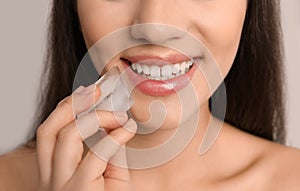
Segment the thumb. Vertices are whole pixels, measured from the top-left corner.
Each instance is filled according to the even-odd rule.
[[[127,163],[126,154],[126,150],[124,146],[124,144],[118,151],[110,160],[104,173],[103,176],[105,180],[105,190],[114,191],[124,190],[125,191],[132,191],[133,189],[133,185],[130,178],[130,175]]]
[[[126,149],[123,144],[112,158],[109,161],[106,169],[103,175],[107,180],[109,178],[121,180],[127,182],[131,181],[130,180],[130,176],[128,168],[126,153]]]
[[[82,178],[87,181],[91,180],[96,179],[103,176],[107,169],[108,163],[113,156],[120,150],[121,146],[125,144],[127,141],[133,137],[136,131],[137,126],[135,122],[130,118],[122,127],[114,130],[108,135],[102,139],[92,147],[88,154],[85,157],[77,170],[77,177]],[[119,152],[117,157],[122,159],[124,163],[126,159],[126,153]],[[108,176],[109,177],[114,178],[115,173],[112,171],[116,168],[112,168]],[[126,176],[121,176],[124,177]]]

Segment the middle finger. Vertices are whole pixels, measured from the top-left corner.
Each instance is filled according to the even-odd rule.
[[[55,185],[62,185],[68,181],[72,176],[81,161],[83,153],[83,145],[82,141],[96,133],[100,127],[108,129],[114,129],[120,127],[120,125],[126,122],[128,118],[127,114],[124,112],[117,112],[115,113],[107,111],[94,111],[86,115],[85,115],[64,127],[58,134],[54,156],[54,169],[53,174]]]

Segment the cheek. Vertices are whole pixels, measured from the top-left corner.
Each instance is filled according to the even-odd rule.
[[[125,3],[116,4],[112,5],[113,2],[106,1],[92,0],[78,0],[77,7],[78,5],[78,14],[82,32],[86,43],[87,48],[89,48],[93,45],[100,39],[111,32],[131,24],[131,19],[129,19],[133,17],[135,6],[130,6],[124,7]],[[134,5],[134,1],[129,4]]]
[[[226,22],[219,23],[222,28],[221,32],[217,33],[215,30],[215,33],[210,33],[214,34],[216,38],[212,40],[212,44],[208,44],[212,47],[209,47],[211,50],[220,68],[223,75],[224,76],[226,76],[232,65],[238,49],[244,20],[243,14],[239,15],[238,19],[231,19],[224,21]]]
[[[202,40],[212,54],[219,66],[223,75],[226,76],[233,62],[236,55],[239,44],[244,21],[246,12],[246,8],[247,4],[246,1],[240,0],[223,0],[228,3],[226,5],[219,2],[218,6],[205,7],[207,11],[203,10],[199,17],[201,19],[195,20],[194,24],[195,28],[192,28],[193,32],[194,33],[198,34],[197,37]]]

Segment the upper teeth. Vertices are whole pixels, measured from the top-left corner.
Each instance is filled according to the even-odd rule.
[[[140,74],[145,77],[156,80],[165,80],[181,75],[185,74],[190,68],[193,64],[193,61],[189,60],[191,61],[185,61],[181,63],[173,64],[169,64],[161,66],[144,64],[134,63],[131,66],[131,67],[136,73]]]

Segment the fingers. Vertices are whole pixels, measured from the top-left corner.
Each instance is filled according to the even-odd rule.
[[[75,121],[69,124],[65,127],[59,131],[55,147],[54,160],[53,169],[54,167],[53,177],[55,177],[54,181],[56,185],[61,185],[66,182],[71,178],[79,164],[82,158],[83,150],[83,146],[82,141],[87,138],[91,136],[97,132],[100,126],[105,128],[114,129],[120,127],[120,123],[124,124],[128,118],[127,114],[124,112],[114,113],[107,111],[95,111],[83,116]]]
[[[128,120],[128,116],[126,112],[113,112],[115,113],[108,111],[94,111],[76,120],[76,126],[81,136],[82,140],[84,140],[94,134],[98,129],[99,128],[103,128],[107,130],[108,131],[110,131],[122,125]]]
[[[92,106],[94,101],[99,98],[100,94],[100,89],[98,88],[95,89],[96,86],[91,86],[87,88],[80,87],[70,96],[61,101],[56,108],[45,121],[37,130],[37,154],[40,171],[40,181],[43,183],[49,183],[51,175],[52,163],[53,155],[57,137],[58,132],[67,124],[74,120],[73,105],[72,101],[75,99],[81,101],[82,105],[80,109],[86,109]]]
[[[123,126],[123,127],[113,130],[109,135],[105,137],[99,142],[95,145],[82,161],[76,173],[76,180],[88,181],[93,180],[97,180],[100,176],[101,178],[107,166],[107,161],[119,150],[120,146],[124,144],[128,141],[133,137],[135,133],[137,128],[137,124],[130,118]],[[110,174],[111,177],[114,174]]]
[[[86,88],[81,87],[73,93],[73,95],[68,97],[63,100],[39,128],[37,134],[37,155],[38,159],[41,185],[47,185],[51,183],[57,188],[61,188],[74,178],[74,174],[80,177],[87,182],[91,180],[96,180],[102,175],[105,170],[108,160],[117,152],[121,145],[125,143],[134,136],[137,126],[133,120],[128,120],[127,114],[122,112],[94,111],[74,120],[77,114],[90,108],[100,96],[100,88],[95,86]],[[110,133],[93,147],[93,148],[82,161],[83,145],[82,141],[99,131],[99,127],[105,128]],[[122,178],[128,179],[129,175],[128,172],[117,170]],[[109,168],[107,176],[114,175],[115,168]],[[120,124],[124,124],[121,129]]]
[[[92,85],[88,87],[83,89],[82,88],[80,92],[76,90],[73,94],[67,97],[60,102],[55,109],[46,120],[43,124],[44,127],[44,125],[51,126],[51,131],[54,132],[60,129],[75,119],[76,113],[79,113],[91,107],[100,96],[100,89],[98,86]]]
[[[109,162],[103,176],[105,180],[105,190],[119,191],[120,190],[133,191],[133,185],[130,179],[130,174],[128,168],[125,168],[113,165]]]
[[[125,145],[122,145],[117,152],[117,153],[110,158],[109,163],[103,175],[105,179],[110,179],[121,180],[125,182],[129,182],[130,180],[130,174],[129,174],[127,161]]]

